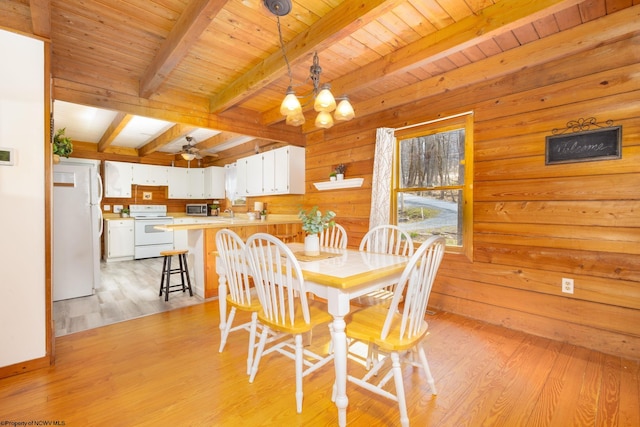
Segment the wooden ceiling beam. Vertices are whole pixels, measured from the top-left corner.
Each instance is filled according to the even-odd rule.
[[[333,94],[343,94],[356,91],[362,87],[374,85],[387,77],[414,69],[484,41],[550,14],[558,12],[571,6],[582,2],[584,0],[503,0],[499,2],[404,47],[360,68],[357,73],[350,73],[330,82]],[[263,114],[262,124],[269,125],[284,120],[278,106]],[[355,105],[356,114],[361,114],[360,109]]]
[[[554,13],[583,2],[583,0],[503,0],[421,39],[362,67],[357,73],[350,73],[331,82],[332,88],[335,93],[344,93],[357,90],[362,87],[376,84],[386,77],[408,71],[446,57],[454,53],[483,42],[505,32],[510,31]]]
[[[226,4],[228,0],[191,0],[174,27],[140,80],[139,89],[140,97],[149,98],[162,84],[167,77],[181,60],[185,57],[193,45],[207,28],[215,17]]]
[[[593,49],[606,42],[638,32],[637,22],[640,22],[640,4],[615,13],[519,47],[451,71],[444,75],[435,76],[406,87],[386,93],[358,104],[357,114],[361,117],[404,105],[424,99],[426,93],[431,97],[467,86],[514,73],[522,69],[549,62],[573,54]]]
[[[286,46],[287,57],[291,65],[306,58],[311,52],[327,48],[404,2],[400,0],[362,0],[357,2],[351,1],[344,2],[323,17],[305,31],[299,34],[290,42]],[[231,83],[222,91],[212,98],[210,104],[210,111],[214,113],[221,112],[249,97],[270,83],[287,73],[287,68],[281,50],[279,49],[238,79]]]
[[[29,4],[31,16],[33,34],[44,38],[51,39],[51,9],[50,0],[30,0]]]
[[[124,112],[129,114],[152,118],[177,123],[181,123],[202,128],[239,133],[251,137],[291,143],[293,145],[304,146],[305,138],[300,129],[284,125],[267,127],[261,124],[258,119],[250,117],[243,120],[237,115],[230,117],[223,117],[213,114],[209,114],[200,110],[153,100],[146,99],[108,89],[103,89],[59,78],[54,78],[53,87],[53,98],[61,101]]]
[[[98,152],[103,152],[110,146],[113,141],[122,131],[133,117],[132,115],[120,112],[119,112],[114,118],[109,126],[105,131],[99,141],[97,148]]]
[[[181,124],[176,124],[160,135],[139,149],[138,150],[138,155],[142,157],[154,153],[164,146],[174,141],[179,138],[187,135],[195,129],[195,127]]]
[[[195,147],[201,150],[206,150],[212,148],[225,143],[231,140],[243,137],[244,135],[231,132],[222,132],[196,144]]]

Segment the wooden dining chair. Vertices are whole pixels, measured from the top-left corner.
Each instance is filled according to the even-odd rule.
[[[348,238],[345,228],[335,222],[334,225],[328,228],[323,230],[320,234],[320,246],[323,247],[336,248],[343,249],[347,247]]]
[[[380,225],[369,230],[365,235],[360,243],[359,250],[369,252],[408,256],[414,255],[414,246],[413,241],[409,234],[395,225]],[[364,295],[355,299],[354,304],[362,306],[369,306],[379,304],[384,304],[388,305],[393,297],[395,286],[389,286]]]
[[[300,265],[291,250],[277,237],[264,233],[255,233],[247,239],[246,248],[261,308],[257,316],[263,327],[250,375],[250,383],[254,381],[262,357],[272,352],[276,352],[295,360],[296,395],[296,408],[298,413],[302,412],[303,391],[302,382],[303,378],[332,360],[334,354],[320,355],[303,348],[302,337],[316,326],[331,322],[332,318],[325,303],[308,299]],[[269,336],[272,330],[293,337],[293,344],[291,339],[274,342],[265,349]]]
[[[221,229],[216,234],[216,244],[219,258],[222,263],[225,273],[228,292],[226,298],[227,303],[231,308],[224,328],[221,332],[221,338],[219,352],[223,352],[230,332],[241,330],[249,331],[248,355],[247,360],[247,375],[249,375],[253,360],[254,349],[256,345],[256,335],[258,324],[258,312],[260,308],[260,303],[255,288],[251,286],[248,263],[246,257],[245,245],[241,238],[233,231],[229,229]],[[234,318],[237,310],[251,313],[251,321],[232,327]]]
[[[401,426],[408,427],[409,423],[403,379],[402,361],[423,369],[433,396],[437,393],[422,342],[427,333],[428,325],[425,319],[430,292],[444,253],[445,239],[439,236],[432,236],[422,244],[414,254],[405,268],[397,285],[396,292],[389,307],[385,308],[380,305],[372,306],[356,312],[352,316],[346,327],[346,335],[348,339],[360,341],[376,347],[379,358],[363,377],[359,378],[348,375],[349,381],[381,396],[398,402]],[[386,386],[392,376],[394,380],[395,392]],[[404,302],[401,297],[406,290]]]

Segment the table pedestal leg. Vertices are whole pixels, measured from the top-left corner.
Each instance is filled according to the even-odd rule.
[[[335,401],[338,411],[338,418],[339,426],[343,427],[346,426],[346,409],[348,405],[348,398],[346,394],[347,372],[347,348],[344,317],[335,315],[333,323],[333,339],[334,355],[335,377]]]

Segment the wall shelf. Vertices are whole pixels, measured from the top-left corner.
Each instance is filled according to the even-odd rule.
[[[361,187],[363,183],[363,178],[352,178],[346,179],[333,181],[329,181],[314,183],[314,186],[319,190],[327,190],[348,188]]]

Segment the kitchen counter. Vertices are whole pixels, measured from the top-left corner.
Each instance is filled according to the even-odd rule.
[[[239,214],[232,218],[227,216],[209,217],[185,216],[180,217],[181,221],[188,221],[187,223],[171,224],[155,227],[159,229],[170,230],[186,230],[207,229],[226,228],[230,226],[262,226],[267,225],[290,224],[299,221],[297,215],[268,215],[266,220],[257,219],[253,220],[249,219],[246,215]],[[179,218],[174,216],[174,219]]]
[[[174,243],[179,239],[182,243],[178,249],[188,249],[189,269],[195,285],[194,292],[205,299],[217,296],[219,278],[216,269],[216,260],[217,250],[215,237],[218,230],[225,228],[231,229],[235,232],[244,240],[253,234],[260,232],[268,233],[287,241],[302,241],[304,234],[302,230],[302,223],[296,215],[268,215],[266,220],[251,220],[244,214],[237,214],[233,219],[227,216],[211,217],[183,216],[173,218],[181,223],[160,225],[155,228],[171,231],[175,233],[187,233],[186,238],[176,239],[174,234]],[[186,244],[186,248],[181,246]]]

